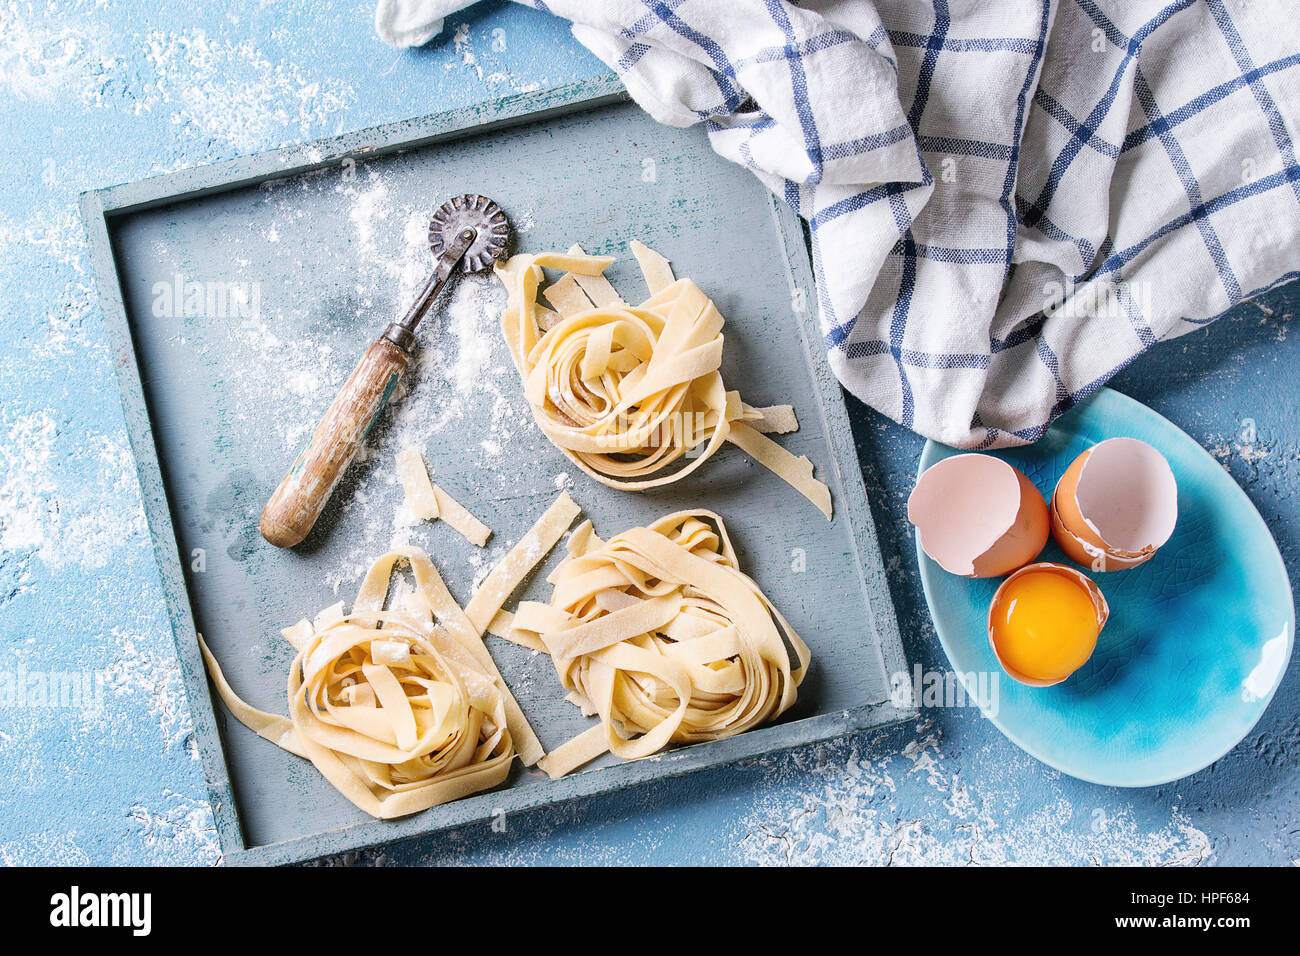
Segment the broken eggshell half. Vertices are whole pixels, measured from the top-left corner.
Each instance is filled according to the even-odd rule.
[[[1171,537],[1177,521],[1177,485],[1166,458],[1152,446],[1135,438],[1120,437],[1104,440],[1081,453],[1063,474],[1052,496],[1051,525],[1054,538],[1070,559],[1098,573],[1132,568],[1150,559]]]
[[[908,500],[908,520],[916,525],[922,550],[948,572],[971,579],[1002,576],[1033,561],[1045,546],[1049,533],[1048,507],[1042,495],[1023,473],[998,457],[980,454],[959,454],[938,462],[921,474]]]

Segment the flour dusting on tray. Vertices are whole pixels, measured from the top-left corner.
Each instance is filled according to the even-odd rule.
[[[213,321],[206,338],[177,336],[178,346],[200,349],[205,362],[220,363],[227,386],[240,398],[223,429],[237,442],[266,448],[258,489],[268,493],[302,448],[363,352],[387,322],[399,319],[430,275],[434,264],[428,238],[429,222],[440,196],[406,195],[396,177],[359,163],[351,170],[327,169],[262,186],[267,222],[257,235],[229,237],[238,251],[237,272],[261,285],[257,314]],[[329,534],[315,554],[328,587],[337,594],[354,587],[375,554],[388,547],[423,546],[435,554],[448,546],[441,532],[415,521],[389,468],[377,467],[408,446],[424,451],[434,478],[463,500],[488,502],[518,488],[517,453],[538,442],[526,426],[529,418],[497,326],[506,295],[490,273],[461,275],[436,301],[420,327],[412,360],[342,482],[330,511],[366,533],[346,537]],[[304,266],[312,257],[294,242],[332,244],[345,251],[340,268],[323,277]],[[512,544],[507,535],[467,561],[480,574],[495,564]],[[549,478],[542,475],[536,491],[553,489]],[[329,217],[304,214],[323,207],[330,209]]]

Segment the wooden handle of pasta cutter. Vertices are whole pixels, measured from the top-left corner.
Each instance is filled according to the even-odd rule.
[[[409,353],[383,337],[372,343],[349,378],[324,415],[308,443],[267,503],[261,514],[260,530],[265,539],[277,547],[290,548],[302,541],[314,525],[343,473],[354,457],[409,361]]]

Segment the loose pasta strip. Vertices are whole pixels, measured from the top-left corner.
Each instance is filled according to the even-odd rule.
[[[398,453],[396,471],[403,488],[408,507],[416,519],[429,521],[441,518],[470,542],[483,548],[493,532],[439,486],[432,483],[422,456],[417,449],[409,448]]]
[[[591,304],[602,307],[611,306],[625,306],[626,304],[614,287],[603,274],[592,276],[571,274],[577,284],[588,298]],[[581,245],[575,244],[568,249],[569,254],[586,255]]]
[[[744,422],[738,421],[733,423],[729,439],[757,461],[783,477],[788,483],[811,501],[825,514],[831,515],[831,499],[829,488],[823,483],[815,479],[812,463],[808,458],[794,455]]]
[[[574,275],[570,273],[547,288],[543,294],[554,309],[562,316],[566,316],[584,311],[593,307],[593,302],[579,285]]]
[[[214,655],[200,636],[201,650],[216,689],[234,717],[254,732],[289,752],[310,760],[332,785],[361,810],[380,819],[401,817],[502,784],[516,755],[528,766],[543,758],[542,747],[482,642],[484,626],[501,614],[501,605],[549,551],[577,515],[577,506],[563,493],[490,575],[491,589],[481,588],[464,611],[454,600],[428,556],[420,548],[400,548],[379,557],[370,567],[350,613],[339,603],[281,632],[297,651],[288,676],[288,717],[261,711],[242,700],[226,679]],[[395,566],[409,563],[416,588],[389,608],[388,591]]]
[[[723,316],[691,279],[675,279],[667,259],[636,241],[631,244],[652,295],[637,307],[624,303],[603,275],[612,258],[586,255],[577,245],[565,253],[518,255],[496,269],[510,295],[501,325],[534,417],[546,436],[581,470],[606,486],[638,491],[678,481],[696,470],[727,441],[736,444],[811,500],[829,519],[832,514],[830,490],[815,478],[811,461],[788,453],[763,433],[787,433],[799,427],[791,406],[756,408],[744,403],[737,392],[727,390],[719,372],[723,350]],[[542,292],[556,311],[544,309],[537,300],[546,267],[567,273]]]
[[[628,244],[637,261],[652,296],[658,294],[671,286],[675,279],[670,263],[665,257],[635,239]]]
[[[798,422],[793,407],[789,405],[775,405],[758,408],[746,406],[745,411],[751,413],[756,417],[746,419],[749,426],[758,432],[784,434],[798,430]]]
[[[570,700],[588,714],[600,715],[601,723],[548,754],[538,765],[552,777],[561,777],[608,750],[625,759],[639,759],[658,752],[670,742],[691,743],[729,737],[775,719],[794,703],[811,658],[808,648],[750,578],[741,572],[721,518],[709,511],[685,511],[668,516],[647,527],[632,529],[603,543],[585,524],[570,537],[570,554],[549,578],[554,587],[551,603],[522,602],[512,619],[497,621],[511,641],[547,650]]]

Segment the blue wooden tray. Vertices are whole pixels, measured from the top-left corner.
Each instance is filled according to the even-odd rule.
[[[830,738],[912,715],[889,701],[890,675],[907,670],[841,391],[825,362],[812,304],[814,286],[800,222],[746,171],[713,155],[700,131],[665,130],[632,105],[611,76],[85,194],[81,203],[145,504],[224,857],[229,862],[283,863],[368,846]],[[608,756],[560,782],[517,766],[504,787],[397,821],[375,822],[347,803],[307,763],[254,736],[214,703],[195,640],[203,632],[236,689],[253,705],[283,714],[285,677],[292,653],[278,629],[341,599],[351,603],[366,564],[399,536],[428,550],[460,601],[565,485],[604,536],[690,505],[723,514],[749,571],[813,648],[814,664],[795,707],[772,727],[627,764]],[[433,207],[461,191],[489,194],[511,214],[520,249],[584,248],[623,257],[610,276],[635,301],[643,287],[622,241],[636,237],[662,252],[714,297],[728,322],[724,378],[753,404],[792,403],[802,427],[781,444],[813,459],[835,498],[833,523],[737,449],[726,448],[692,477],[643,496],[605,489],[571,467],[533,425],[495,322],[504,295],[490,276],[467,279],[423,322],[414,370],[369,437],[369,456],[353,465],[317,529],[295,552],[278,551],[256,533],[261,506],[365,346],[408,302],[431,262],[423,231]],[[496,533],[485,552],[470,546],[442,523],[395,529],[402,492],[386,466],[408,443],[424,449],[440,483],[484,518]],[[563,697],[549,660],[489,637],[489,647],[546,747],[554,748],[589,724]],[[556,554],[516,597],[544,599]]]

